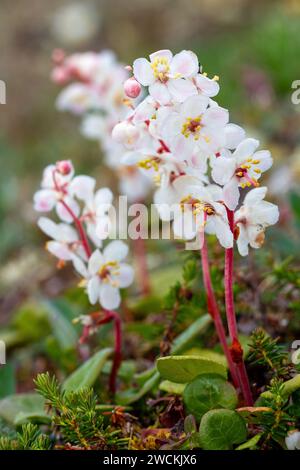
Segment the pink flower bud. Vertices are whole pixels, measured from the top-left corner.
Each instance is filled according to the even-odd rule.
[[[61,49],[54,49],[52,53],[52,58],[53,62],[57,65],[61,65],[63,62],[65,58],[65,52]]]
[[[67,175],[71,173],[73,170],[73,166],[71,161],[69,160],[61,160],[63,161],[58,161],[56,164],[56,168],[60,174],[61,173],[63,175]]]
[[[127,79],[124,84],[124,90],[126,95],[131,98],[137,98],[139,95],[141,91],[141,86],[134,77],[130,77],[132,78]]]

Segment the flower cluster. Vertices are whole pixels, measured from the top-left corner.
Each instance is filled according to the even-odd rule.
[[[58,258],[60,268],[64,265],[66,261],[71,261],[79,275],[83,278],[80,285],[86,288],[89,299],[92,304],[99,302],[102,307],[108,310],[118,308],[121,302],[119,289],[127,287],[133,282],[133,270],[131,266],[121,261],[127,256],[128,250],[127,245],[117,240],[110,242],[101,253],[103,242],[109,235],[111,224],[109,212],[113,202],[113,195],[109,188],[103,188],[95,190],[96,182],[94,178],[84,175],[74,176],[74,169],[70,160],[58,162],[45,168],[40,189],[34,194],[34,209],[39,212],[51,212],[54,208],[60,221],[57,223],[45,216],[39,217],[38,224],[42,231],[52,239],[46,243],[47,250]],[[91,248],[91,244],[96,248],[94,252]]]
[[[184,50],[174,56],[170,50],[161,50],[150,55],[149,60],[141,58],[134,61],[132,70],[131,87],[138,90],[140,86],[148,87],[148,93],[142,101],[133,105],[127,113],[126,118],[121,120],[113,129],[112,136],[118,144],[123,144],[124,150],[121,162],[126,165],[132,165],[147,171],[153,178],[158,187],[153,196],[162,220],[174,220],[173,229],[176,236],[189,240],[197,236],[202,247],[204,233],[215,234],[223,247],[232,248],[235,238],[241,255],[247,255],[249,245],[254,248],[259,248],[263,244],[265,228],[276,223],[279,217],[278,208],[273,204],[263,201],[268,188],[259,187],[259,180],[262,174],[272,166],[272,158],[268,150],[258,150],[259,142],[252,138],[248,138],[243,128],[229,121],[229,111],[218,105],[214,98],[219,92],[218,77],[209,78],[199,65],[198,58],[193,52]],[[248,191],[242,203],[241,196],[244,191]]]
[[[120,192],[127,195],[133,201],[141,200],[147,195],[152,185],[150,180],[142,170],[119,164],[123,153],[123,146],[114,141],[111,136],[111,132],[116,123],[126,117],[128,110],[134,106],[134,100],[140,93],[141,87],[136,88],[135,82],[131,80],[125,67],[119,62],[111,51],[106,50],[99,53],[92,52],[76,53],[66,57],[62,50],[55,50],[53,56],[55,66],[52,73],[52,78],[58,85],[66,85],[58,96],[56,103],[58,110],[70,112],[81,117],[81,132],[86,138],[100,142],[106,164],[119,174]]]

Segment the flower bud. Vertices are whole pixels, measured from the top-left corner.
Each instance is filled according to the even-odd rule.
[[[54,68],[51,74],[51,78],[53,82],[59,85],[62,85],[66,83],[69,79],[70,78],[68,69],[62,66],[59,66]]]
[[[69,175],[73,170],[73,166],[71,161],[69,160],[61,160],[63,161],[58,161],[56,164],[56,168],[59,173],[63,175]]]
[[[132,78],[127,79],[124,84],[124,89],[126,96],[128,96],[130,98],[137,98],[139,95],[141,91],[141,86],[134,77],[130,77]]]
[[[139,137],[139,130],[133,125],[129,122],[128,121],[124,121],[117,124],[114,128],[112,132],[112,136],[115,141],[123,144],[129,146],[133,145],[138,139]]]

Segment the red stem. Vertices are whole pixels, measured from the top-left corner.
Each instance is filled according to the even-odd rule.
[[[236,388],[239,388],[239,381],[237,372],[236,367],[234,363],[227,343],[225,330],[223,324],[219,309],[216,300],[212,284],[210,273],[208,255],[207,244],[205,239],[201,251],[202,270],[204,286],[206,291],[207,298],[207,302],[208,310],[214,322],[217,334],[227,360],[233,382]]]
[[[112,317],[114,321],[115,346],[113,363],[110,375],[109,382],[109,388],[112,395],[114,396],[116,391],[116,382],[117,374],[121,364],[122,360],[121,343],[122,345],[122,328],[120,316],[114,311],[109,312]]]
[[[235,310],[234,306],[233,285],[233,248],[229,248],[225,250],[225,271],[224,275],[225,291],[225,298],[226,312],[229,334],[232,342],[231,349],[232,360],[236,363],[240,382],[243,395],[247,406],[251,406],[253,402],[249,381],[243,358],[243,350],[239,341]],[[231,231],[233,232],[234,224],[234,212],[227,209],[228,220]]]

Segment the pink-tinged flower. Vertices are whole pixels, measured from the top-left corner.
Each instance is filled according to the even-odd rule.
[[[133,64],[133,72],[136,79],[141,85],[149,87],[149,93],[159,104],[167,104],[174,100],[178,102],[182,102],[188,97],[197,93],[197,88],[190,79],[198,74],[199,64],[197,56],[192,51],[182,51],[174,56],[170,50],[160,50],[150,55],[150,62],[144,58],[136,59]]]
[[[81,242],[79,239],[77,231],[70,225],[62,223],[54,223],[51,219],[44,217],[40,217],[37,223],[39,227],[45,234],[49,236],[52,240],[47,242],[46,247],[47,250],[61,261],[72,261],[76,256],[86,260],[86,255]]]
[[[225,248],[230,248],[233,244],[233,236],[228,223],[227,212],[223,204],[219,202],[221,195],[221,188],[215,185],[211,185],[204,187],[201,185],[194,185],[194,179],[190,181],[190,177],[187,176],[176,179],[174,185],[179,197],[178,202],[174,208],[174,216],[173,229],[175,236],[188,240],[198,237],[201,249],[204,239],[204,232],[216,235],[221,245]]]
[[[127,245],[120,241],[116,240],[108,244],[105,248],[102,253],[98,250],[94,251],[89,260],[87,265],[77,258],[74,262],[75,270],[84,278],[81,284],[86,287],[90,303],[94,305],[99,302],[103,308],[110,310],[116,309],[120,306],[121,300],[119,289],[127,287],[132,284],[134,276],[133,268],[129,265],[122,262],[128,253],[128,249]]]
[[[246,256],[249,251],[248,244],[253,248],[260,248],[264,242],[265,236],[265,229],[269,226],[276,224],[279,217],[279,211],[277,206],[269,202],[263,200],[267,191],[267,187],[261,187],[250,190],[244,200],[243,204],[234,216],[236,229],[237,244],[239,252],[242,256]]]
[[[73,167],[68,174],[63,174],[59,172],[57,165],[50,165],[45,168],[41,184],[41,189],[34,194],[34,207],[37,212],[49,212],[55,208],[58,216],[63,221],[69,223],[73,221],[73,218],[66,206],[66,204],[76,217],[79,215],[80,210],[79,206],[69,192],[70,188],[70,184],[72,180],[74,172]]]
[[[178,106],[174,112],[170,113],[162,123],[161,128],[161,132],[164,139],[170,143],[172,152],[188,162],[195,151],[200,150],[209,154],[215,150],[223,146],[225,141],[224,132],[224,128],[228,122],[228,111],[218,106],[208,107],[208,97],[197,95],[189,98],[182,104]]]
[[[228,157],[222,156],[214,160],[212,170],[212,176],[215,182],[223,186],[223,198],[225,203],[230,210],[235,210],[239,200],[239,187],[244,188],[254,186],[258,186],[258,180],[263,172],[269,169],[272,165],[273,161],[270,152],[265,150],[261,151],[256,151],[259,145],[259,141],[248,137],[239,144],[233,154]]]

